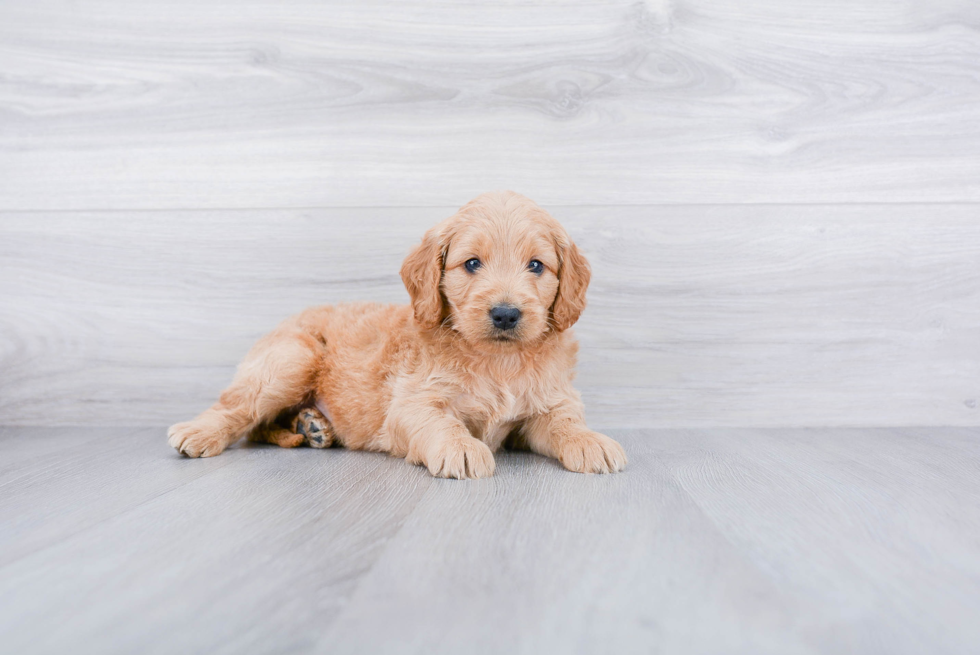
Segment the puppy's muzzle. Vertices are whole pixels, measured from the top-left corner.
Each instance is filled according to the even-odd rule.
[[[490,317],[495,328],[502,330],[511,330],[516,328],[521,317],[521,311],[517,308],[511,305],[502,304],[494,307],[490,310]]]

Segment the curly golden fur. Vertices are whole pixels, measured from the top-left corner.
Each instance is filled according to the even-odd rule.
[[[587,261],[556,220],[530,200],[511,191],[481,195],[429,231],[405,260],[400,273],[411,298],[411,306],[356,304],[315,307],[287,320],[255,345],[240,366],[234,380],[215,405],[190,422],[175,424],[168,432],[170,445],[191,457],[216,455],[244,435],[289,447],[305,441],[285,428],[300,410],[316,406],[333,443],[353,449],[380,451],[426,466],[434,477],[481,478],[494,473],[494,452],[506,443],[558,459],[569,470],[588,473],[616,472],[626,467],[626,454],[616,441],[586,428],[580,396],[572,386],[578,344],[568,330],[584,311],[591,272]],[[516,324],[497,323],[490,311],[501,306],[520,311]]]

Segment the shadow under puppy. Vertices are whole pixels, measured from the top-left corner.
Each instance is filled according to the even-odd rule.
[[[411,297],[411,306],[356,304],[316,307],[289,319],[256,343],[239,367],[234,381],[215,404],[193,420],[169,428],[169,444],[190,457],[217,455],[242,436],[290,447],[306,443],[320,447],[337,444],[350,448],[386,452],[426,466],[434,477],[485,478],[494,472],[494,452],[505,444],[558,459],[568,470],[587,473],[617,472],[626,466],[626,454],[617,442],[586,427],[581,399],[572,385],[578,344],[569,330],[586,305],[586,291],[590,278],[589,264],[557,220],[530,200],[511,191],[480,195],[426,234],[404,261],[400,274]]]

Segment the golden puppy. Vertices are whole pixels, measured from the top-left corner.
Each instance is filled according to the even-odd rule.
[[[585,307],[590,265],[556,220],[530,200],[511,191],[481,195],[428,232],[405,260],[400,273],[411,298],[411,306],[356,304],[313,308],[289,319],[254,345],[218,402],[191,422],[175,424],[168,432],[169,444],[190,457],[217,455],[243,435],[288,446],[304,443],[295,416],[315,406],[326,420],[317,445],[338,443],[349,448],[386,452],[426,466],[434,477],[483,478],[494,473],[494,452],[506,443],[558,459],[568,470],[589,473],[617,472],[626,466],[626,454],[617,442],[586,427],[580,397],[572,385],[578,345],[569,330]]]

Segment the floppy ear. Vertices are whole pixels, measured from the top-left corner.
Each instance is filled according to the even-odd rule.
[[[574,243],[568,240],[565,247],[559,246],[559,286],[552,309],[553,321],[557,331],[563,331],[575,324],[586,305],[586,292],[591,276],[591,271],[589,263]]]
[[[410,296],[416,321],[424,328],[429,329],[437,327],[444,317],[444,305],[440,286],[443,269],[443,245],[440,241],[440,225],[428,230],[424,236],[421,244],[415,247],[404,260],[400,273],[403,282]]]

